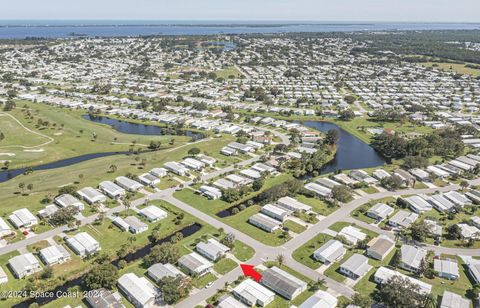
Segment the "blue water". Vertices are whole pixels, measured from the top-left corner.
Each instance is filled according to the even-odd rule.
[[[480,29],[480,23],[391,23],[367,22],[363,23],[333,22],[328,23],[308,22],[267,22],[263,21],[253,22],[206,21],[91,21],[73,20],[69,21],[13,20],[0,20],[0,39],[22,39],[28,37],[63,38],[68,37],[71,33],[82,34],[92,37],[99,36],[104,37],[154,35],[201,35],[224,34],[271,33],[306,32],[341,32],[364,31],[405,30],[457,30]]]

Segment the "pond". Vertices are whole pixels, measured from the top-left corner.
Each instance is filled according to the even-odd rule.
[[[83,155],[66,159],[61,160],[46,164],[37,166],[30,168],[34,171],[45,170],[60,168],[72,165],[94,159],[99,158],[115,155],[126,155],[133,154],[127,151],[122,152],[109,152],[95,153]],[[20,168],[18,169],[6,170],[0,172],[0,183],[8,181],[17,176],[25,173],[29,168]]]
[[[143,247],[127,255],[126,257],[122,258],[128,262],[132,262],[144,257],[150,253],[152,246],[170,241],[172,237],[176,235],[176,233],[181,233],[184,239],[185,238],[194,234],[202,228],[202,224],[195,223],[185,227],[177,232],[166,237],[162,239],[154,244],[150,243]],[[40,306],[45,305],[59,298],[59,295],[67,293],[70,288],[81,286],[83,282],[83,276],[82,276],[68,281],[64,284],[55,288],[52,292],[53,292],[52,296],[41,297],[36,299],[31,298],[26,300],[25,301],[13,306],[15,308],[28,308],[31,303],[37,302]],[[118,259],[112,262],[113,265],[117,266],[120,259]]]
[[[129,134],[141,135],[152,136],[156,136],[165,135],[169,133],[166,129],[159,126],[154,125],[142,124],[135,123],[114,119],[102,116],[84,115],[82,117],[87,120],[97,123],[109,125],[115,130],[122,133]],[[191,137],[196,140],[202,139],[205,137],[202,133],[194,132],[186,130],[180,130],[176,133],[181,132],[181,134],[186,136]]]

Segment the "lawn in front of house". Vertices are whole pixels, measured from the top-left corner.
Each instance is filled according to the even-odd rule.
[[[286,220],[283,224],[284,227],[286,227],[291,231],[295,233],[299,234],[306,230],[307,228],[304,226],[294,221],[290,220]]]
[[[231,271],[237,267],[239,266],[236,262],[229,258],[223,258],[221,259],[215,263],[213,269],[218,273],[222,275],[223,275]]]
[[[316,250],[331,239],[332,239],[332,236],[322,233],[320,233],[313,238],[297,249],[292,253],[292,257],[297,261],[315,270],[315,269],[319,268],[322,264],[321,262],[317,261],[313,258],[313,254],[315,250]]]

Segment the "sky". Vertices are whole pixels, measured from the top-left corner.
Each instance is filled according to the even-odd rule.
[[[227,20],[304,21],[365,21],[430,22],[480,22],[480,0],[235,0],[83,0],[0,0],[0,19],[51,20],[208,20]]]

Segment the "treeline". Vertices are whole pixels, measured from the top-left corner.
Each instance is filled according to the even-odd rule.
[[[435,131],[431,134],[410,139],[405,138],[397,134],[389,134],[385,133],[377,135],[373,137],[372,146],[383,156],[388,160],[397,159],[403,159],[408,157],[408,160],[411,161],[413,157],[429,158],[436,155],[446,158],[459,156],[463,154],[465,146],[461,137],[461,131],[454,129],[445,129],[443,130]],[[424,162],[427,160],[421,160]]]

